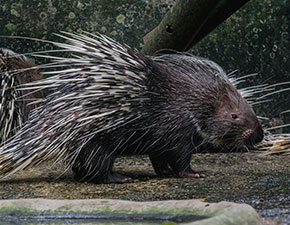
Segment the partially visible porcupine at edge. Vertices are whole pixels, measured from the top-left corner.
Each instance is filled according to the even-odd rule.
[[[69,40],[70,44],[54,43],[59,47],[72,52],[74,56],[67,58],[55,57],[55,68],[64,67],[55,71],[51,71],[52,77],[31,84],[31,88],[51,87],[54,91],[43,100],[42,106],[36,109],[29,120],[11,141],[0,149],[0,172],[2,176],[7,176],[19,170],[51,159],[65,163],[72,168],[76,178],[97,183],[124,182],[130,181],[130,178],[113,172],[112,168],[115,159],[120,156],[130,154],[136,155],[145,154],[149,156],[156,173],[160,175],[173,173],[180,177],[201,177],[205,176],[192,170],[190,164],[192,153],[200,149],[226,151],[240,150],[246,147],[254,145],[263,139],[263,131],[254,112],[251,107],[241,95],[222,69],[212,61],[192,56],[182,55],[166,55],[158,57],[148,57],[141,54],[104,36],[88,34],[89,35],[67,34],[63,38]]]
[[[28,118],[28,114],[35,106],[34,104],[30,104],[37,98],[43,98],[42,91],[31,92],[22,90],[23,91],[18,90],[18,85],[35,81],[43,78],[38,69],[35,68],[36,65],[30,61],[25,57],[17,54],[11,51],[6,49],[0,48],[0,117],[0,144],[5,141],[15,133]]]

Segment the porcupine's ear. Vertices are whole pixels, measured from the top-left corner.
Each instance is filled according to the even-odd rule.
[[[231,101],[228,95],[226,94],[225,94],[220,98],[219,103],[219,107],[222,108],[223,108],[231,102]]]

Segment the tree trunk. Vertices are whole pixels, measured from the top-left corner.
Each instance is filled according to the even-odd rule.
[[[163,53],[170,52],[170,50],[181,51],[186,51],[189,49],[199,41],[242,6],[250,0],[177,0],[168,13],[167,13],[158,26],[145,36],[143,37],[144,45],[142,52],[146,55],[151,55],[159,51]]]

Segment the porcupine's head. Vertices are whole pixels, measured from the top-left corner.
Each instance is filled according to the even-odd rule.
[[[177,96],[173,108],[181,114],[175,118],[188,118],[188,121],[195,130],[192,135],[194,140],[198,134],[201,138],[201,145],[207,148],[202,150],[208,151],[240,151],[257,143],[263,139],[263,130],[252,108],[242,96],[234,85],[239,82],[228,77],[221,67],[212,61],[193,56],[183,55],[177,55],[175,56],[162,56],[159,60],[168,67],[168,74],[171,74],[171,82],[175,82],[174,88],[168,96]]]
[[[225,149],[235,150],[240,150],[243,146],[250,147],[263,140],[263,130],[252,108],[236,89],[235,87],[228,83],[227,88],[229,93],[225,93],[221,96],[219,96],[219,100],[217,101],[216,110],[213,118],[212,131],[212,141],[217,147],[221,146]]]
[[[243,147],[250,147],[262,141],[264,134],[263,130],[254,111],[251,106],[241,94],[229,79],[224,76],[217,76],[220,78],[213,82],[213,86],[212,90],[208,92],[208,98],[212,98],[212,100],[208,102],[204,100],[205,108],[211,109],[213,114],[209,113],[209,117],[202,120],[204,125],[201,129],[201,133],[209,143],[213,145],[219,151],[240,151],[246,148]],[[213,104],[211,105],[205,106],[208,104]]]

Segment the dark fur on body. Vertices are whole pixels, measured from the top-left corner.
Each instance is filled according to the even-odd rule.
[[[198,173],[191,170],[190,163],[192,154],[200,148],[204,151],[227,151],[242,150],[245,145],[250,146],[262,140],[263,136],[263,131],[253,111],[233,85],[227,82],[218,75],[208,74],[218,71],[210,71],[207,65],[196,65],[196,61],[190,61],[190,56],[169,55],[154,59],[142,58],[146,64],[148,79],[145,84],[148,90],[145,94],[150,100],[145,102],[142,108],[142,118],[119,128],[104,137],[97,137],[84,147],[79,155],[73,168],[77,178],[91,180],[97,182],[111,182],[112,176],[112,165],[117,156],[124,155],[148,154],[156,173],[162,175],[173,173],[183,177],[199,177]],[[220,109],[223,95],[230,98],[225,100],[229,109],[232,109],[231,113],[244,114],[247,121],[242,124],[236,124],[216,114]],[[256,132],[245,140],[240,137],[247,125]],[[116,177],[122,181],[126,181],[126,177]],[[98,153],[91,156],[92,151]],[[201,130],[206,136],[201,134]]]
[[[112,172],[114,160],[121,155],[134,154],[148,154],[156,173],[160,175],[172,173],[182,177],[203,177],[191,169],[190,164],[192,153],[201,148],[232,151],[241,149],[245,146],[250,146],[262,140],[263,136],[263,131],[252,108],[240,94],[227,77],[223,70],[213,62],[192,56],[176,55],[170,55],[153,58],[147,57],[113,41],[103,36],[99,37],[92,35],[93,39],[86,36],[70,34],[71,37],[63,37],[71,41],[72,45],[56,44],[61,47],[81,54],[81,58],[77,58],[61,60],[60,64],[66,64],[75,68],[58,72],[57,77],[44,82],[53,84],[54,92],[44,99],[43,105],[35,110],[30,119],[13,140],[0,150],[0,173],[4,176],[54,157],[58,161],[65,161],[73,170],[78,179],[99,183],[126,182],[131,179]]]

